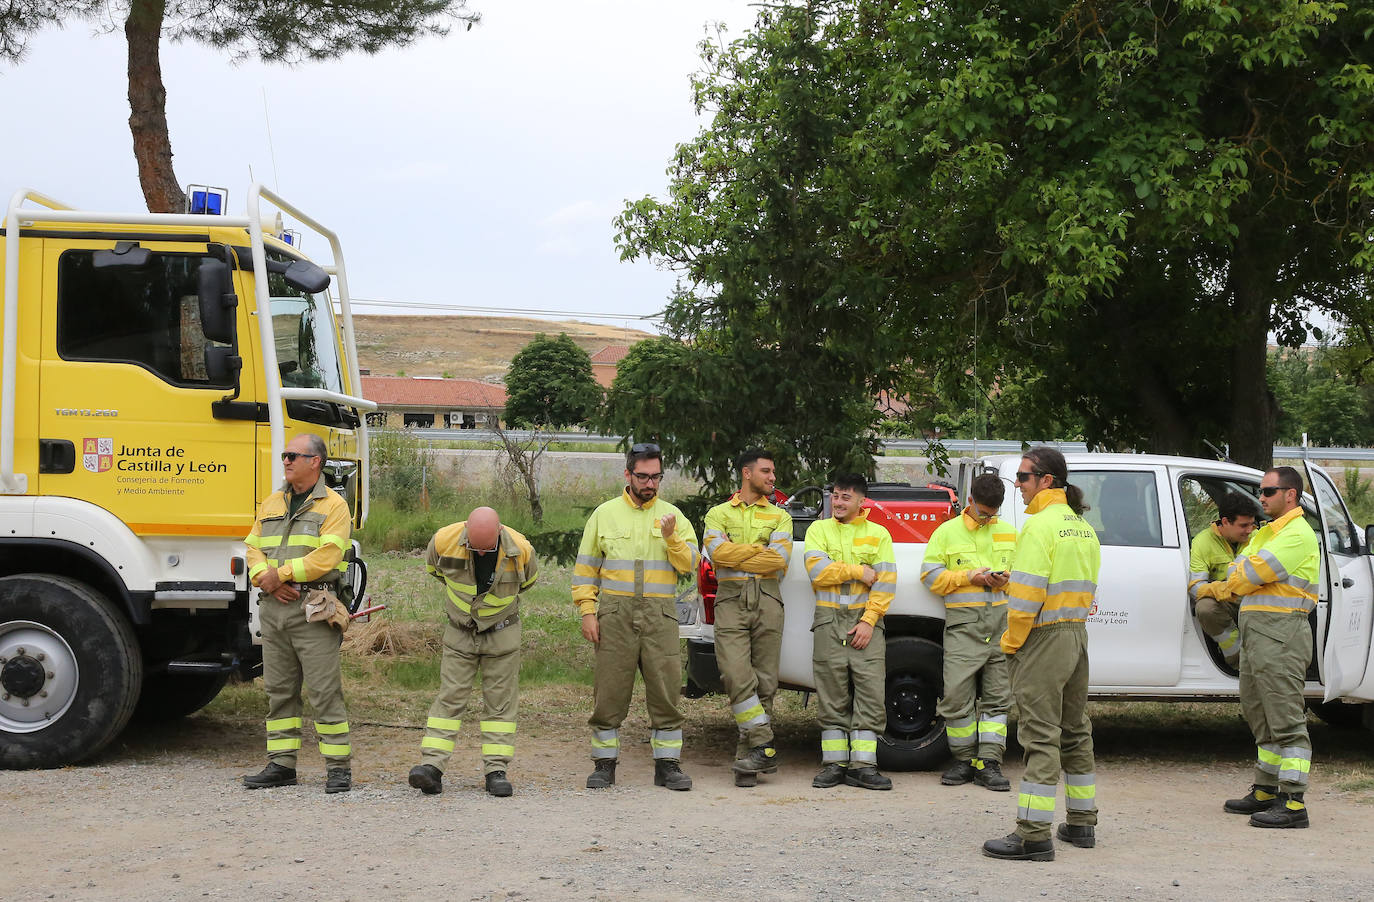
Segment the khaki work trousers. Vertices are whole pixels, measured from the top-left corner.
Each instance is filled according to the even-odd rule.
[[[1227,663],[1235,667],[1242,649],[1238,631],[1239,601],[1219,601],[1209,597],[1198,598],[1194,607],[1196,617],[1199,625],[1207,636],[1217,643]]]
[[[777,579],[751,579],[721,583],[715,606],[715,645],[717,662],[739,732],[735,758],[743,758],[752,748],[771,745],[774,736],[771,724],[777,687],[783,623],[783,608]]]
[[[1018,799],[1017,834],[1027,841],[1042,841],[1051,839],[1057,786],[1062,771],[1065,778],[1066,822],[1072,825],[1096,825],[1097,819],[1095,769],[1091,723],[1086,711],[1089,677],[1086,625],[1081,622],[1060,622],[1032,629],[1021,649],[1008,657],[1012,688],[1018,709],[1017,736],[1025,751],[1025,767]]]
[[[1257,756],[1254,784],[1272,789],[1276,784],[1282,792],[1304,793],[1308,783],[1312,747],[1308,732],[1303,693],[1306,671],[1312,655],[1312,639],[1309,621],[1306,614],[1242,611],[1239,618],[1242,644],[1239,690],[1243,712],[1255,739]]]
[[[885,690],[886,686],[885,633],[881,624],[874,628],[870,643],[863,650],[853,649],[848,633],[861,619],[865,609],[834,609],[817,607],[813,624],[813,671],[816,687],[817,715],[822,737],[822,759],[824,763],[848,763],[853,766],[876,766],[876,740],[886,729]]]
[[[284,604],[272,596],[263,594],[258,598],[262,637],[264,687],[268,696],[267,743],[269,761],[294,769],[302,740],[302,689],[308,692],[321,754],[329,767],[349,766],[351,758],[349,727],[341,681],[340,648],[342,633],[325,621],[307,622],[302,600]]]
[[[593,712],[588,722],[593,732],[593,758],[619,758],[619,726],[627,716],[637,671],[645,682],[647,712],[654,732],[652,742],[655,759],[679,759],[681,754],[681,728],[684,718],[677,705],[682,683],[681,648],[674,598],[603,593],[598,600],[597,616],[600,633],[594,659]]]
[[[429,711],[422,746],[421,763],[432,765],[443,772],[454,750],[462,719],[467,710],[479,672],[484,713],[480,722],[484,773],[508,770],[513,756],[518,707],[521,631],[518,619],[500,629],[490,629],[480,632],[449,622],[444,632],[440,676],[440,691]]]
[[[967,761],[974,758],[1001,763],[1005,752],[1007,716],[1011,699],[1007,660],[1000,647],[1000,638],[1006,628],[1006,605],[947,608],[943,640],[943,694],[936,713],[945,720],[950,751],[956,760]]]

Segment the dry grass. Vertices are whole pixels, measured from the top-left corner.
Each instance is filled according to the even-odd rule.
[[[353,625],[344,637],[344,653],[358,656],[372,655],[407,656],[438,655],[442,650],[441,640],[433,624],[421,621],[398,620],[375,614],[370,622]]]

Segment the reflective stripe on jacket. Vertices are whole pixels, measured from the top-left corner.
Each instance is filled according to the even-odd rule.
[[[1190,550],[1190,568],[1188,590],[1190,599],[1195,600],[1200,597],[1212,597],[1224,601],[1231,597],[1224,587],[1229,566],[1236,556],[1236,547],[1219,534],[1217,524],[1213,523],[1193,539]]]
[[[666,597],[675,597],[679,575],[694,574],[699,557],[696,535],[688,519],[673,505],[657,497],[642,508],[635,504],[627,488],[620,497],[605,502],[595,510],[586,525],[574,568],[572,583],[573,600],[582,615],[596,613],[596,600],[601,593]],[[677,516],[673,535],[665,538],[661,531],[661,518],[670,514]]]
[[[425,558],[427,572],[444,582],[451,605],[450,618],[459,626],[473,626],[479,631],[515,613],[518,608],[519,593],[531,587],[536,582],[538,567],[532,546],[522,534],[503,525],[496,553],[497,559],[491,587],[484,593],[479,593],[475,568],[476,557],[467,545],[466,521],[462,521],[443,528],[434,535],[427,548]]]
[[[327,486],[321,477],[312,490],[307,503],[303,503],[294,516],[289,516],[290,486],[286,485],[263,500],[250,533],[244,540],[247,547],[246,558],[251,582],[257,586],[267,568],[275,567],[282,582],[298,583],[337,582],[347,568],[344,556],[351,546],[351,515],[344,499]]]
[[[995,517],[985,524],[981,523],[966,510],[959,518],[942,523],[933,533],[926,548],[920,575],[922,581],[933,593],[944,596],[946,608],[994,606],[1006,604],[1004,592],[969,583],[972,571],[985,567],[995,572],[1009,571],[1016,544],[1016,534],[1013,528]]]
[[[706,514],[702,550],[711,560],[718,581],[723,582],[763,578],[781,579],[789,565],[792,548],[792,520],[791,515],[761,496],[754,504],[745,504],[737,491],[728,501],[714,507]]]
[[[1232,595],[1241,596],[1241,610],[1286,613],[1306,613],[1314,609],[1317,599],[1317,581],[1320,575],[1319,544],[1313,529],[1304,517],[1300,506],[1254,532],[1250,540],[1229,568],[1226,587]]]
[[[1092,526],[1068,506],[1064,489],[1048,489],[1037,493],[1025,510],[1032,515],[1019,534],[1008,586],[1008,627],[1001,640],[1003,652],[1012,654],[1019,650],[1032,629],[1059,622],[1085,622],[1094,603],[1100,566],[1100,543]]]
[[[861,620],[874,627],[885,614],[895,596],[896,576],[895,557],[891,537],[885,527],[870,522],[864,509],[850,523],[842,523],[833,517],[813,522],[806,532],[804,563],[819,607],[852,609],[865,608]],[[877,575],[871,589],[860,580],[864,564],[872,567]]]

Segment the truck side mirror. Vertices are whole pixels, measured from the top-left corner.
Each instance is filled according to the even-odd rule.
[[[210,382],[217,385],[236,385],[238,374],[242,367],[242,358],[234,353],[232,348],[225,346],[207,345],[204,349],[204,358],[207,377]]]
[[[233,344],[235,337],[235,310],[239,301],[232,290],[229,267],[222,261],[206,257],[201,262],[198,273],[198,296],[202,331],[208,340],[223,344]]]

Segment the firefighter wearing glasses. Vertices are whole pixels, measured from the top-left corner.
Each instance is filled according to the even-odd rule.
[[[622,495],[597,507],[586,525],[574,568],[571,595],[581,614],[583,637],[595,644],[594,709],[590,719],[594,770],[585,783],[590,790],[613,785],[620,752],[620,726],[628,712],[637,669],[645,682],[655,773],[654,784],[678,791],[691,790],[693,780],[680,769],[683,717],[677,705],[682,678],[676,599],[678,578],[694,575],[699,558],[696,536],[686,517],[675,507],[657,497],[663,474],[662,454],[658,444],[633,444],[626,458],[626,487]]]
[[[776,479],[772,454],[760,449],[746,450],[734,462],[741,475],[740,489],[727,501],[711,509],[705,517],[704,547],[714,566],[718,585],[715,607],[715,641],[717,660],[739,735],[733,768],[736,786],[756,786],[757,775],[777,772],[777,763],[771,724],[773,700],[777,690],[783,621],[782,597],[779,582],[789,563],[792,546],[792,522],[789,514],[771,503]]]
[[[1004,838],[989,840],[983,846],[984,855],[1000,859],[1050,861],[1056,854],[1051,836],[1058,780],[1064,775],[1066,822],[1058,827],[1057,837],[1081,848],[1094,847],[1097,818],[1095,769],[1091,725],[1086,709],[1089,680],[1086,621],[1094,601],[1100,564],[1100,543],[1093,528],[1081,515],[1086,508],[1080,488],[1069,484],[1065,457],[1053,448],[1036,447],[1024,454],[1016,478],[1029,517],[1018,538],[1008,586],[1007,629],[1000,641],[1008,657],[1012,688],[1018,710],[1018,738],[1025,751],[1025,767],[1019,791],[1016,830]]]
[[[1315,608],[1320,567],[1319,543],[1301,508],[1302,478],[1296,469],[1285,466],[1267,470],[1261,481],[1260,504],[1271,522],[1256,531],[1230,568],[1225,588],[1240,600],[1239,629],[1241,642],[1240,693],[1243,712],[1255,738],[1257,756],[1253,786],[1245,797],[1225,801],[1225,812],[1250,815],[1250,826],[1273,828],[1306,828],[1310,822],[1304,799],[1309,777],[1312,747],[1307,729],[1303,695],[1305,675],[1313,650],[1309,614]]]
[[[960,785],[971,781],[994,791],[1009,791],[1010,783],[1000,770],[1006,743],[1010,691],[1006,659],[999,644],[1007,623],[1005,587],[1016,542],[1015,529],[995,516],[1005,497],[1005,486],[995,474],[985,473],[973,478],[969,503],[959,518],[942,523],[929,538],[920,578],[933,593],[943,596],[946,610],[943,643],[943,696],[936,714],[945,719],[947,739],[956,763],[941,776],[942,785]]]
[[[331,605],[332,619],[313,619],[307,612],[305,595],[323,588],[335,599],[345,567],[344,556],[350,547],[351,519],[347,503],[319,478],[328,449],[317,435],[301,435],[290,440],[283,454],[285,485],[262,501],[254,525],[245,540],[250,581],[262,592],[259,599],[263,653],[263,676],[269,707],[266,723],[268,765],[258,774],[242,778],[247,789],[296,785],[296,759],[302,743],[302,686],[308,687],[320,753],[326,760],[326,793],[345,792],[351,790],[351,756],[350,733],[341,681],[339,649],[348,614],[337,600]]]
[[[426,570],[445,584],[448,601],[440,674],[441,688],[429,712],[421,748],[421,763],[409,771],[408,783],[426,794],[442,793],[442,774],[451,754],[479,672],[484,713],[480,723],[486,792],[498,797],[508,797],[514,791],[506,773],[513,756],[518,702],[521,637],[518,607],[521,593],[531,587],[537,579],[537,562],[531,545],[522,534],[501,524],[497,512],[488,506],[474,509],[466,521],[451,524],[435,534],[425,553]]]

